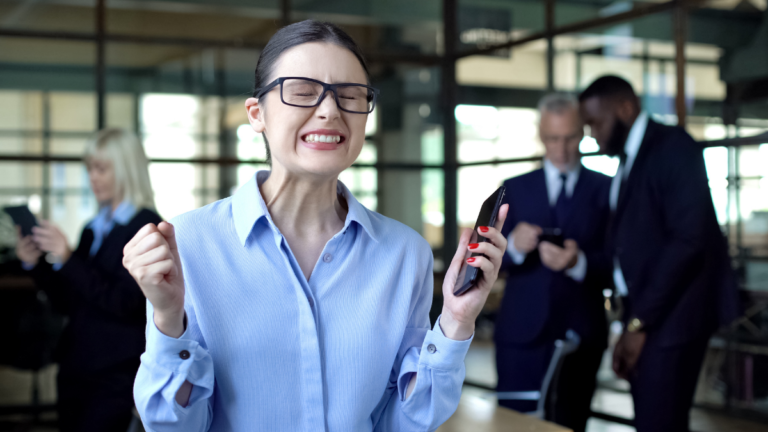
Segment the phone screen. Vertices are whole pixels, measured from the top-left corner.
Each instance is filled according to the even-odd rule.
[[[505,191],[505,187],[501,186],[483,203],[470,239],[470,243],[476,243],[489,241],[485,238],[477,233],[480,226],[492,226],[496,223],[498,212],[504,196]],[[479,256],[482,254],[470,252],[468,249],[458,276],[454,291],[454,295],[461,295],[475,285],[477,281],[482,277],[482,270],[468,265],[465,260],[474,256]]]
[[[539,237],[539,242],[547,241],[559,247],[563,248],[565,239],[562,232],[559,228],[543,228],[542,233]]]

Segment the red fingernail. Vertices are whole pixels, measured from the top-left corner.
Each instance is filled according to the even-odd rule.
[[[472,263],[477,259],[474,257],[469,258],[467,259],[467,263]]]
[[[468,245],[468,246],[470,250],[475,249],[479,247],[479,243],[472,243]]]
[[[485,226],[481,226],[480,225],[479,230],[484,233],[489,231],[489,227]]]

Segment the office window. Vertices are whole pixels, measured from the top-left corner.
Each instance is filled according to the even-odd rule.
[[[76,247],[81,232],[85,224],[96,215],[98,204],[90,189],[87,171],[83,163],[79,162],[64,163],[56,162],[47,165],[48,176],[50,183],[50,193],[44,197],[49,210],[50,220],[60,227],[67,237],[71,247]]]
[[[536,109],[465,105],[458,105],[455,111],[457,122],[458,141],[457,156],[460,163],[535,157],[543,155],[544,150],[538,139],[538,113]]]

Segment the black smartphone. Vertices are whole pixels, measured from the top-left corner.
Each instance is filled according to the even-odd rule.
[[[499,209],[502,203],[505,192],[505,187],[501,186],[483,203],[473,231],[470,239],[470,243],[488,242],[488,239],[478,234],[478,228],[481,226],[494,226],[497,220]],[[479,253],[472,253],[468,250],[458,276],[453,295],[460,296],[474,286],[483,275],[483,271],[478,268],[467,265],[466,259],[473,257],[483,255]]]
[[[10,206],[4,207],[4,211],[9,214],[13,221],[14,225],[17,225],[21,227],[22,238],[32,234],[32,228],[38,225],[37,220],[28,207],[24,205],[25,206]]]
[[[542,234],[539,235],[539,242],[547,241],[559,247],[563,248],[565,239],[562,232],[559,228],[542,228]]]

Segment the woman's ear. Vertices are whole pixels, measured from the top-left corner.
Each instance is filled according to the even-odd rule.
[[[264,120],[264,113],[258,99],[254,98],[248,98],[245,102],[245,106],[250,124],[251,124],[255,132],[260,133],[264,132],[266,128]]]

